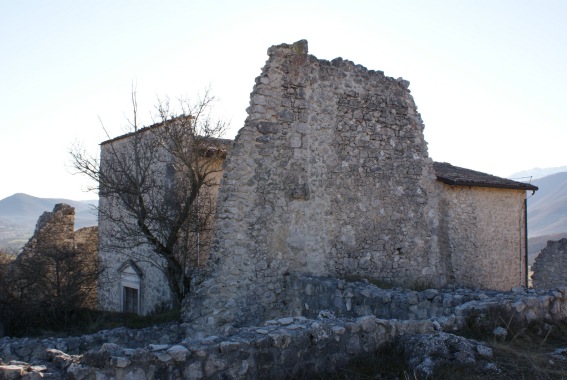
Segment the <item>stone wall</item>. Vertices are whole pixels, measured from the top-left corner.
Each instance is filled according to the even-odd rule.
[[[51,246],[56,245],[60,247],[73,247],[74,239],[74,228],[75,212],[74,208],[66,204],[56,204],[51,212],[47,211],[42,214],[38,219],[34,234],[22,249],[22,255],[33,254]]]
[[[151,246],[143,243],[137,246],[128,248],[122,247],[112,241],[115,236],[112,232],[113,224],[107,220],[100,218],[99,225],[101,240],[100,244],[99,261],[104,270],[99,280],[98,293],[98,309],[118,312],[123,311],[123,285],[121,281],[124,272],[127,272],[131,262],[135,265],[138,278],[139,314],[146,315],[160,307],[171,307],[172,297],[164,271],[166,266],[165,261],[155,254]],[[101,197],[99,207],[109,207],[107,199]],[[120,209],[114,206],[116,210]]]
[[[556,241],[548,241],[546,246],[536,258],[532,268],[533,273],[532,277],[533,281],[533,287],[537,289],[549,289],[561,286],[567,286],[567,239],[563,239]]]
[[[44,212],[38,219],[34,234],[23,248],[21,254],[24,256],[39,253],[46,249],[60,248],[67,249],[78,249],[96,258],[98,252],[98,227],[84,227],[74,232],[75,215],[75,211],[74,207],[64,204],[56,204],[51,212]]]
[[[123,328],[77,337],[37,339],[24,338],[20,339],[0,338],[0,373],[12,373],[15,378],[25,378],[28,371],[51,378],[104,379],[164,378],[179,379],[271,378],[276,379],[321,377],[326,373],[333,373],[351,361],[373,352],[392,340],[423,334],[420,338],[429,341],[445,336],[442,332],[458,334],[459,329],[472,327],[486,334],[507,334],[508,325],[540,327],[545,335],[545,327],[565,321],[567,317],[567,289],[544,291],[525,290],[520,288],[505,293],[490,291],[481,292],[462,289],[453,292],[432,290],[415,292],[392,289],[380,289],[362,282],[348,283],[334,279],[306,277],[293,280],[295,297],[306,298],[312,317],[286,317],[267,321],[257,326],[227,329],[217,336],[199,337],[190,324],[175,323],[137,330]],[[490,350],[476,342],[472,348],[480,353]],[[469,363],[481,358],[469,353],[466,357]],[[317,309],[330,301],[328,310]],[[351,298],[350,310],[345,300]],[[464,339],[451,334],[450,339]],[[371,311],[378,315],[363,315]]]
[[[103,252],[100,258],[101,265],[105,268],[105,272],[101,276],[98,291],[98,307],[103,310],[120,312],[123,311],[123,299],[121,278],[123,269],[127,269],[129,262],[132,257],[136,257],[136,265],[139,270],[139,279],[140,283],[139,292],[139,313],[143,315],[150,313],[162,304],[166,307],[170,307],[172,298],[167,281],[162,269],[166,264],[157,257],[149,246],[145,245],[135,249],[115,251],[107,249]]]
[[[22,267],[42,267],[39,271],[32,275],[42,277],[36,281],[34,276],[33,278],[36,283],[32,288],[27,287],[26,297],[30,295],[30,288],[32,293],[39,291],[36,286],[53,285],[53,295],[47,297],[56,298],[56,291],[55,286],[68,286],[67,281],[77,281],[75,273],[69,273],[70,269],[80,265],[83,270],[83,274],[89,276],[89,282],[80,281],[84,289],[93,289],[81,297],[80,308],[95,308],[97,304],[96,279],[98,260],[98,227],[84,227],[74,232],[75,209],[67,204],[56,204],[51,212],[45,212],[39,217],[34,234],[23,248],[15,263],[26,264]],[[29,272],[24,271],[24,276]],[[44,296],[38,295],[39,299]]]
[[[439,252],[434,231],[437,224],[435,178],[423,134],[423,125],[405,80],[392,78],[339,58],[329,62],[307,54],[307,41],[300,41],[294,44],[274,46],[268,50],[269,58],[254,86],[245,125],[239,132],[225,166],[225,172],[218,200],[217,222],[212,261],[214,268],[212,276],[198,291],[188,307],[186,319],[210,326],[248,323],[279,315],[283,309],[284,276],[293,273],[346,277],[361,276],[401,285],[420,283],[443,285],[445,278],[439,265]]]
[[[117,195],[113,188],[107,193],[101,183],[98,218],[100,231],[99,246],[99,260],[105,270],[101,277],[98,289],[98,305],[100,309],[119,312],[126,311],[147,315],[161,306],[170,307],[173,299],[165,273],[166,263],[164,259],[155,253],[152,247],[138,228],[135,215],[123,205],[122,194]],[[169,187],[174,181],[174,174],[171,169],[172,157],[160,143],[161,133],[155,128],[149,127],[135,132],[101,143],[101,161],[100,170],[103,175],[108,176],[110,184],[119,183],[120,179],[116,179],[123,170],[133,176],[143,168],[147,173],[144,179],[134,178],[149,189]],[[160,202],[161,192],[156,191],[154,200],[146,198],[146,204],[150,209]],[[125,310],[126,296],[125,287],[131,291],[129,309]],[[122,186],[130,189],[134,186],[127,183]],[[153,217],[155,212],[148,217]]]
[[[100,269],[98,259],[98,226],[94,226],[92,227],[84,227],[74,232],[74,242],[77,251],[84,253],[90,260],[82,262],[86,265],[93,265],[93,272],[95,267]],[[82,306],[86,308],[96,309],[98,302],[97,286],[92,286],[92,292],[84,299]],[[98,286],[98,283],[94,284]]]
[[[525,227],[524,207],[525,191],[482,187],[451,186],[438,182],[441,199],[439,203],[439,244],[448,283],[462,286],[506,290],[513,286],[525,285]]]

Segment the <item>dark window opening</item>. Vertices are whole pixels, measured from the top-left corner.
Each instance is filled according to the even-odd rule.
[[[128,287],[124,286],[123,289],[123,312],[132,313],[138,313],[138,289]]]

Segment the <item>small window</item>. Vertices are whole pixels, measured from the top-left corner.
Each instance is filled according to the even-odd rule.
[[[128,287],[124,285],[123,290],[123,312],[139,314],[139,307],[138,309],[139,301],[139,296],[138,289]]]

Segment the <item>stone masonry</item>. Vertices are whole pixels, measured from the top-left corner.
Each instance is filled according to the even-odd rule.
[[[38,219],[34,234],[22,249],[22,255],[32,254],[41,251],[43,246],[48,245],[52,245],[55,241],[60,246],[72,247],[74,240],[74,228],[75,212],[74,208],[66,204],[56,204],[51,212],[45,211]]]
[[[567,240],[566,238],[556,241],[548,241],[546,246],[536,258],[532,267],[533,273],[533,287],[537,289],[548,289],[560,286],[567,286]]]
[[[85,227],[76,231],[74,230],[75,220],[75,211],[74,207],[62,203],[56,204],[51,212],[45,211],[38,219],[34,234],[22,249],[21,256],[31,255],[42,252],[43,249],[48,249],[54,246],[72,249],[77,248],[96,258],[98,251],[98,227]]]
[[[45,211],[38,219],[34,234],[23,248],[17,259],[23,260],[34,255],[40,255],[43,253],[52,251],[54,248],[64,250],[76,250],[84,254],[88,260],[82,263],[96,266],[98,255],[98,227],[84,227],[75,231],[75,208],[69,205],[62,203],[56,204],[51,212]],[[80,306],[84,307],[95,308],[97,303],[97,295],[95,290],[85,298]]]
[[[423,134],[423,125],[405,80],[392,78],[339,58],[329,62],[307,54],[307,41],[300,41],[292,45],[283,44],[268,49],[269,58],[254,86],[245,125],[239,132],[226,164],[218,200],[216,235],[212,252],[213,275],[197,291],[186,310],[186,320],[213,327],[231,323],[257,322],[280,314],[283,309],[284,278],[291,273],[344,277],[362,276],[402,285],[421,283],[443,286],[444,278],[434,231],[438,223],[436,209],[435,177]]]
[[[29,338],[0,338],[0,378],[19,379],[34,379],[38,378],[99,380],[122,379],[255,379],[324,378],[326,373],[331,377],[351,361],[375,352],[389,342],[397,341],[405,347],[402,351],[407,355],[422,346],[420,341],[426,341],[435,350],[424,357],[416,357],[415,370],[420,369],[423,378],[429,378],[429,372],[437,363],[433,357],[440,354],[445,359],[456,360],[463,359],[466,364],[482,368],[491,363],[486,379],[498,377],[498,360],[492,361],[491,348],[458,336],[460,329],[473,327],[498,340],[510,332],[509,325],[542,328],[542,340],[549,329],[567,319],[567,289],[540,291],[517,288],[510,292],[478,291],[463,289],[448,291],[430,289],[420,292],[379,288],[363,282],[348,283],[332,278],[304,278],[294,282],[295,296],[306,298],[313,312],[306,317],[283,317],[254,326],[226,329],[223,334],[199,338],[190,323],[174,323],[137,330],[123,328],[101,331],[95,334],[74,337],[37,339]],[[450,347],[456,340],[461,348],[453,357],[449,356]],[[330,309],[319,310],[326,304]],[[365,314],[371,309],[374,315]],[[433,344],[437,340],[447,341]]]

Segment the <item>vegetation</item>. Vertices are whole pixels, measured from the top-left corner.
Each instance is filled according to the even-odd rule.
[[[83,310],[95,307],[97,279],[101,269],[97,263],[97,258],[91,251],[69,245],[64,245],[51,241],[37,246],[36,252],[24,252],[16,257],[0,253],[0,326],[4,330],[4,334],[13,336],[34,335],[43,330],[66,330]]]

